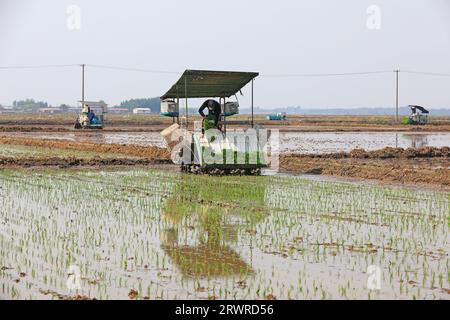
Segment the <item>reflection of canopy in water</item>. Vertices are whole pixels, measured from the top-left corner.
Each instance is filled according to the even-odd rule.
[[[227,276],[235,274],[249,274],[253,269],[232,249],[232,245],[238,241],[239,230],[251,228],[269,215],[264,202],[265,194],[265,180],[260,177],[249,177],[243,180],[238,179],[197,176],[181,176],[170,197],[165,200],[162,218],[167,224],[160,237],[161,247],[170,258],[172,262],[183,274],[200,277],[207,276]],[[188,237],[190,243],[186,243],[185,235],[190,232],[198,237]]]
[[[167,254],[183,274],[187,275],[200,277],[213,276],[225,276],[241,274],[247,274],[252,272],[251,267],[233,250],[226,246],[219,246],[219,247],[204,245],[194,246],[185,246],[173,247],[163,245],[162,248]]]

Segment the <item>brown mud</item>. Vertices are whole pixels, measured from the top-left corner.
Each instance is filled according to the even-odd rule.
[[[109,153],[122,154],[131,156],[144,158],[148,160],[166,161],[170,160],[170,154],[168,150],[164,148],[139,146],[135,145],[109,144],[104,144],[89,142],[79,142],[64,140],[31,139],[30,138],[12,137],[0,137],[0,144],[13,145],[19,145],[33,147],[40,147],[60,149],[71,150],[96,152],[99,153]]]
[[[379,150],[369,151],[362,149],[355,149],[350,152],[345,152],[321,154],[313,155],[314,154],[302,155],[283,154],[285,157],[308,158],[333,159],[343,159],[347,158],[360,159],[394,159],[392,158],[401,159],[426,158],[450,158],[450,147],[443,147],[439,148],[435,147],[407,148],[397,148],[387,147]]]
[[[414,148],[388,148],[369,152],[358,148],[350,152],[311,155],[285,154],[280,155],[280,170],[292,174],[313,174],[362,179],[376,180],[389,183],[432,185],[446,188],[450,187],[450,147],[438,148],[434,147]],[[44,166],[69,167],[92,166],[96,167],[119,166],[148,166],[163,165],[163,169],[173,170],[178,167],[172,164],[169,151],[163,148],[116,144],[104,144],[89,142],[79,142],[60,140],[35,139],[16,137],[0,137],[0,144],[15,145],[95,152],[105,154],[121,154],[130,156],[130,158],[94,158],[88,159],[81,157],[59,157],[55,156],[43,157],[0,157],[0,167],[39,167]]]
[[[22,157],[18,158],[8,157],[0,157],[0,168],[29,167],[56,167],[60,168],[81,167],[100,167],[123,166],[149,166],[154,167],[157,165],[167,165],[160,167],[165,168],[170,164],[167,160],[149,159],[135,159],[122,158],[118,159],[110,158],[94,158],[90,159],[73,157]]]
[[[301,155],[285,154],[280,156],[280,167],[282,171],[298,174],[317,174],[350,178],[366,179],[405,184],[414,184],[433,185],[443,187],[450,187],[450,148],[447,147],[441,148],[428,147],[415,149],[411,148],[406,149],[398,148],[387,148],[375,151],[366,151],[358,149],[348,153],[313,155]]]

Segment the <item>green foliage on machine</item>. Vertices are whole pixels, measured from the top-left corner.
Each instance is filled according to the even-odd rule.
[[[222,149],[220,153],[216,153],[210,148],[203,146],[202,149],[202,159],[206,165],[213,164],[235,165],[239,164],[250,165],[255,165],[266,166],[267,164],[265,157],[265,153],[262,151],[251,151],[245,152],[237,151],[230,149]]]
[[[211,115],[209,115],[204,118],[202,123],[204,131],[208,131],[210,129],[216,128],[215,124],[214,119]]]
[[[409,125],[407,124],[412,124],[411,118],[407,116],[408,117],[403,117],[402,122],[402,124]]]

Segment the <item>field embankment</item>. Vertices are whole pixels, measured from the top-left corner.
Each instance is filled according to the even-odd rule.
[[[365,151],[360,149],[356,149],[351,152],[316,155],[303,155],[285,154],[281,155],[280,166],[283,171],[299,174],[317,174],[355,178],[377,180],[388,182],[411,184],[421,184],[434,185],[446,187],[450,186],[450,148],[446,147],[440,148],[427,147],[425,148],[410,148],[406,149],[398,148],[386,148],[374,151]]]
[[[261,126],[286,132],[361,132],[365,131],[378,132],[392,131],[407,132],[450,132],[450,116],[431,116],[428,125],[415,126],[397,123],[392,116],[355,116],[345,115],[339,116],[315,115],[288,115],[288,121],[270,121],[266,119],[266,115],[259,114],[254,117],[255,123]],[[67,132],[74,131],[73,127],[77,114],[1,114],[0,121],[0,132],[37,132],[41,131],[52,132]],[[124,131],[143,132],[150,132],[161,131],[172,123],[172,119],[158,115],[127,115],[107,114],[106,125],[103,132],[120,132]],[[228,127],[246,128],[250,122],[250,114],[242,114],[227,119],[238,124]],[[200,116],[194,114],[189,117],[193,128],[193,121],[201,121]]]

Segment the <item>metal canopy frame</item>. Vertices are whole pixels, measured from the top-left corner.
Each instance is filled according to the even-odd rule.
[[[409,105],[409,106],[411,110],[415,110],[416,109],[420,111],[424,114],[429,114],[429,111],[423,107],[422,106],[414,105]]]
[[[254,79],[260,74],[256,72],[217,71],[205,70],[188,70],[185,70],[180,78],[161,98],[162,100],[175,98],[179,107],[179,98],[185,98],[185,103],[186,129],[188,126],[188,98],[214,98],[218,97],[220,102],[222,98],[225,106],[226,99],[241,91],[241,89],[251,82],[251,126],[254,127]],[[226,120],[224,123],[226,132]]]

